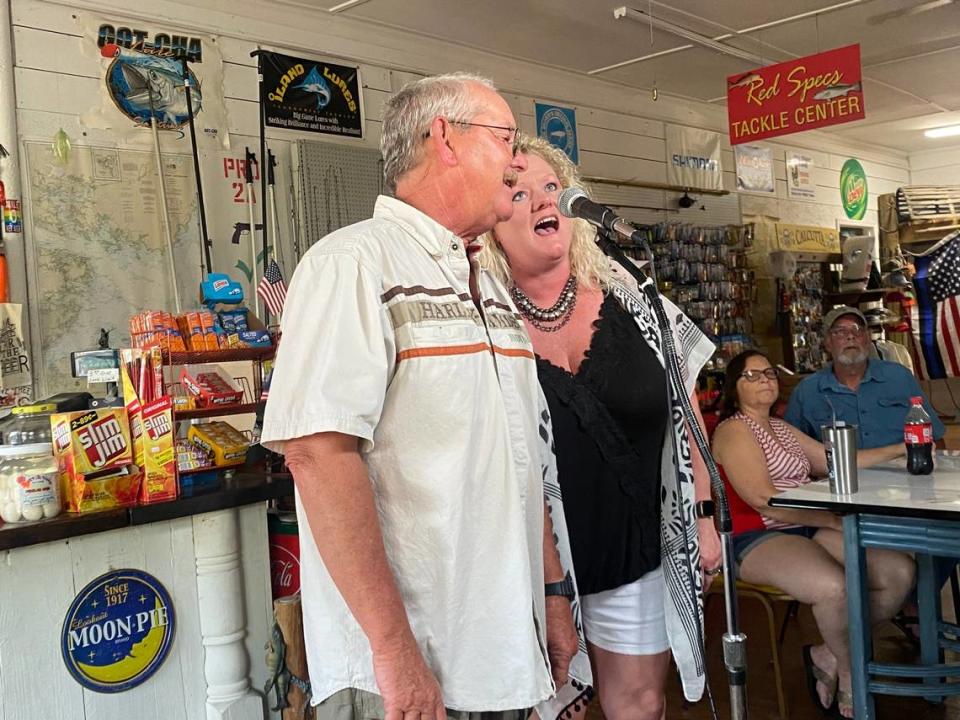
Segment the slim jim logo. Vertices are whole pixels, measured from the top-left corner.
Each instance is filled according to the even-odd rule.
[[[102,468],[115,458],[127,451],[127,444],[121,427],[116,417],[109,416],[75,431],[76,436],[82,447],[90,464],[94,468]]]
[[[166,434],[172,432],[172,427],[167,414],[164,414],[144,419],[143,422],[145,428],[150,439],[155,441],[162,437]]]

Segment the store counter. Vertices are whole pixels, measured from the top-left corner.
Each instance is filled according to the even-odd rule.
[[[38,523],[0,526],[0,720],[118,718],[209,720],[225,717],[258,720],[272,716],[260,691],[268,678],[263,654],[273,623],[265,500],[292,495],[291,477],[240,473],[216,487],[168,502],[82,515],[68,514]]]

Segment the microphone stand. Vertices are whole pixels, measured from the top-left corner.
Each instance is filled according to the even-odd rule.
[[[736,589],[736,571],[733,550],[733,527],[725,489],[707,441],[688,398],[680,392],[679,403],[708,471],[712,493],[715,499],[717,524],[721,542],[726,618],[726,631],[723,637],[724,662],[729,686],[732,720],[747,720],[746,690],[746,635],[740,631]],[[661,336],[667,379],[668,412],[672,409],[673,384],[683,387],[673,335],[657,286],[652,252],[647,241],[645,230],[632,228],[628,231],[618,226],[616,231],[643,248],[649,260],[653,282],[643,285],[647,278],[624,252],[610,231],[598,227],[597,244],[606,255],[621,265],[636,281],[653,308]],[[707,689],[714,717],[716,712],[708,684]],[[701,647],[705,650],[701,629]],[[677,463],[676,450],[673,457]]]

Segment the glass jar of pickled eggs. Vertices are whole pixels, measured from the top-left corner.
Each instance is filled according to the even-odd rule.
[[[51,446],[48,442],[14,446],[0,446],[0,520],[6,523],[28,522],[54,517],[60,514],[62,508],[57,463],[51,452]]]

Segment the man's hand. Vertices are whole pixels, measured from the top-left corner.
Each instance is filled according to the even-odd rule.
[[[713,581],[714,577],[722,566],[722,556],[720,540],[712,518],[700,518],[698,522],[698,530],[700,549],[700,562],[704,575],[703,592],[706,593]]]
[[[566,597],[558,596],[546,596],[546,624],[547,648],[553,680],[558,689],[567,683],[569,667],[571,661],[578,651],[578,638],[573,620],[570,602]]]
[[[397,647],[373,653],[373,662],[376,679],[385,708],[385,720],[446,720],[446,714],[441,690],[437,680],[425,662],[415,641],[411,638]]]

